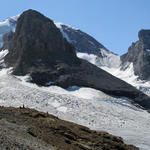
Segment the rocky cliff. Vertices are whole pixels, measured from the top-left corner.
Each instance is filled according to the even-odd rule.
[[[94,38],[88,34],[84,32],[79,29],[77,29],[68,25],[62,24],[64,23],[59,23],[55,22],[55,25],[59,28],[63,35],[67,40],[69,42],[73,44],[76,50],[77,55],[80,59],[81,58],[88,60],[87,58],[94,61],[94,64],[100,67],[105,66],[112,68],[110,67],[116,67],[118,68],[120,64],[120,56],[117,55],[113,53],[106,48],[99,42]]]
[[[16,30],[10,43],[9,53],[5,59],[7,66],[12,66],[14,69],[14,73],[17,74],[25,74],[30,72],[39,71],[43,71],[49,67],[56,65],[58,63],[65,62],[66,64],[70,64],[78,62],[78,60],[75,56],[75,52],[74,47],[65,40],[60,32],[51,20],[47,18],[33,10],[31,10],[24,12],[19,18],[17,24]]]
[[[89,54],[94,54],[99,56],[102,57],[101,52],[100,48],[101,49],[103,49],[108,50],[105,47],[91,36],[82,31],[78,29],[73,28],[70,26],[60,23],[55,23],[57,27],[61,30],[63,35],[65,36],[63,37],[66,37],[69,42],[73,44],[76,49],[76,51],[80,52],[84,52],[85,54],[85,52]]]
[[[139,40],[131,45],[128,50],[128,53],[127,53],[122,56],[121,55],[122,65],[122,69],[123,69],[127,68],[129,63],[133,63],[134,71],[135,75],[138,75],[140,79],[145,80],[150,80],[150,30],[140,30],[138,34]]]

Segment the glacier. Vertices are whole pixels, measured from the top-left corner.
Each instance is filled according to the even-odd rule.
[[[83,87],[71,87],[68,89],[63,89],[59,87],[55,86],[44,87],[40,87],[35,84],[28,82],[29,76],[25,77],[15,76],[10,73],[12,69],[2,69],[0,72],[0,106],[10,106],[17,107],[24,106],[30,108],[32,108],[52,114],[62,119],[80,124],[88,127],[95,130],[104,130],[112,134],[117,135],[123,137],[125,142],[129,144],[133,144],[142,149],[140,150],[146,150],[150,148],[150,114],[146,111],[132,105],[127,99],[122,97],[118,98],[107,95],[100,91],[94,89]]]

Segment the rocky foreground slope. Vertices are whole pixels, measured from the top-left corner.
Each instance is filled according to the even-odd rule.
[[[150,106],[150,98],[132,86],[121,80],[115,77],[101,69],[93,65],[86,61],[80,59],[76,56],[75,49],[72,44],[68,43],[59,30],[52,21],[41,14],[33,10],[28,10],[22,14],[19,18],[17,22],[16,30],[11,37],[12,37],[8,43],[9,53],[4,59],[7,67],[13,67],[13,73],[16,75],[23,75],[30,74],[32,78],[32,82],[41,85],[46,85],[47,83],[51,83],[65,88],[76,85],[77,86],[91,87],[102,91],[108,94],[116,96],[124,96],[130,98],[133,102],[138,104],[149,110]],[[5,45],[6,40],[3,44]]]
[[[1,150],[29,150],[59,150],[57,149],[66,150],[107,150],[105,149],[114,150],[137,150],[139,149],[131,145],[127,145],[123,142],[122,138],[114,136],[102,131],[95,131],[91,130],[86,127],[82,126],[69,122],[61,120],[53,116],[46,113],[39,112],[35,110],[24,108],[0,107],[0,142]]]

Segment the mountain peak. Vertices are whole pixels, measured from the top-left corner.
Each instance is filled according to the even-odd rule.
[[[122,66],[127,66],[124,64],[128,64],[133,63],[134,71],[135,75],[138,75],[139,78],[143,80],[150,80],[150,63],[149,59],[150,61],[150,30],[146,30],[142,29],[143,30],[140,30],[138,34],[139,40],[135,43],[134,43],[129,47],[128,52],[127,54],[123,55],[121,59],[122,59]]]
[[[70,63],[76,60],[77,60],[77,58],[75,52],[74,47],[64,39],[61,33],[57,27],[55,25],[52,20],[49,19],[43,15],[36,11],[32,10],[28,10],[21,14],[17,22],[16,30],[13,36],[10,48],[9,49],[9,53],[5,59],[5,62],[7,66],[12,66],[14,69],[14,73],[19,73],[24,74],[34,71],[31,69],[41,70],[41,66],[43,68],[47,68],[46,66],[49,64],[56,63],[56,61],[61,61],[66,63]],[[71,58],[71,62],[70,60],[69,58]]]
[[[44,16],[44,15],[37,11],[32,9],[28,9],[30,10],[27,10],[22,13],[20,17],[22,18],[24,16],[30,18],[34,18],[35,19],[36,18],[44,20],[50,21],[50,19]],[[52,20],[51,19],[51,21],[52,21]]]
[[[143,29],[141,30],[140,30],[138,34],[139,40],[146,41],[150,41],[150,30]]]

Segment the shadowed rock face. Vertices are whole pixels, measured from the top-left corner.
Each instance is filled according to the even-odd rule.
[[[38,70],[45,69],[47,70],[47,66],[49,66],[49,64],[57,64],[57,62],[64,62],[67,64],[77,63],[79,61],[78,60],[75,56],[75,51],[73,46],[66,41],[63,37],[59,30],[57,29],[52,20],[49,19],[37,12],[32,10],[30,10],[23,13],[18,20],[16,30],[12,39],[10,48],[9,49],[10,53],[6,57],[5,61],[8,66],[13,66],[14,68],[14,73],[17,74],[25,74],[34,71],[34,69]]]
[[[39,13],[33,10],[28,10],[22,14],[18,20],[17,24],[16,31],[12,37],[9,47],[9,54],[5,58],[5,62],[8,68],[13,66],[14,70],[13,74],[20,75],[30,74],[32,78],[32,82],[40,85],[44,85],[48,82],[52,82],[53,84],[58,85],[64,88],[75,85],[80,86],[91,87],[102,91],[108,94],[116,96],[124,96],[130,98],[135,102],[148,109],[150,108],[150,101],[149,97],[144,94],[125,82],[115,77],[101,69],[87,62],[76,57],[75,50],[73,46],[64,39],[62,35],[51,20],[47,18]]]
[[[145,80],[150,80],[150,30],[140,30],[138,34],[139,39],[136,43],[132,43],[132,44],[129,48],[127,53],[122,56],[121,57],[123,70],[125,65],[126,67],[128,62],[132,62],[133,64],[135,75],[138,75],[140,79]]]
[[[76,50],[76,51],[80,52],[84,52],[85,53],[98,55],[99,57],[103,57],[101,53],[101,49],[103,49],[107,51],[108,51],[102,44],[97,41],[92,37],[84,32],[83,32],[80,30],[76,29],[72,29],[72,28],[65,25],[61,25],[62,30],[66,33],[69,38],[70,42],[75,46]]]
[[[10,43],[11,45],[11,40],[13,37],[13,32],[10,32],[6,33],[3,37],[3,45],[1,49],[3,50],[8,49],[9,49]]]

